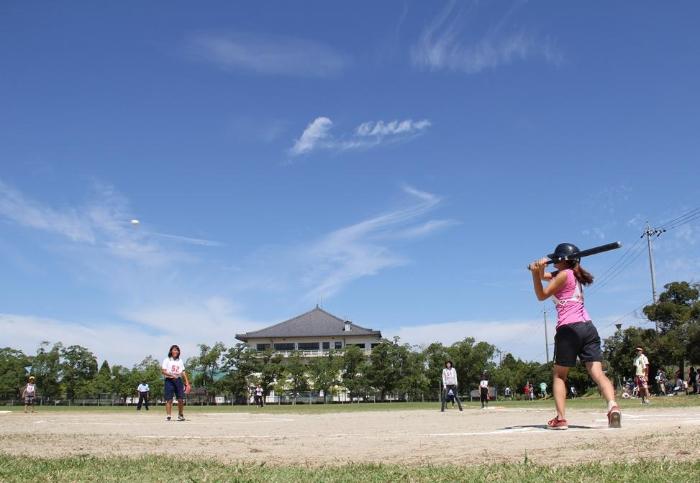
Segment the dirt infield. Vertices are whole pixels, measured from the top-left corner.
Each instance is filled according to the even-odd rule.
[[[552,409],[492,408],[486,410],[447,411],[407,410],[318,414],[282,414],[191,411],[186,422],[165,422],[162,410],[146,412],[45,412],[27,416],[21,412],[0,412],[0,452],[17,455],[52,457],[89,454],[98,456],[160,454],[216,459],[225,462],[251,462],[278,465],[328,465],[356,462],[419,464],[469,464],[503,462],[522,462],[526,454],[529,461],[545,464],[561,464],[597,461],[639,460],[649,458],[696,460],[700,458],[700,407],[627,410],[623,415],[623,429],[608,430],[604,413],[590,410],[570,410],[568,417],[571,428],[567,431],[549,431],[544,428],[545,421],[551,417]]]

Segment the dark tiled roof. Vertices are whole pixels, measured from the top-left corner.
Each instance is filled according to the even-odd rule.
[[[249,338],[278,338],[301,337],[375,335],[381,338],[381,332],[361,327],[351,322],[351,326],[350,331],[344,331],[345,320],[339,318],[325,311],[317,306],[313,310],[288,320],[257,331],[240,334],[236,334],[236,339],[246,342]]]

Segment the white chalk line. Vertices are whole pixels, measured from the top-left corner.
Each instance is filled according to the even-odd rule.
[[[2,410],[1,412],[0,410],[0,414],[8,414],[12,412],[13,411],[6,410]]]
[[[463,432],[441,433],[428,433],[420,434],[417,436],[432,437],[466,436],[498,435],[509,434],[525,434],[535,432],[544,432],[551,433],[557,431],[544,428],[526,427],[524,428],[511,428],[492,431],[478,432]],[[603,427],[575,428],[571,427],[563,432],[573,432],[597,430],[609,431],[613,428]]]
[[[173,439],[183,439],[202,440],[206,439],[217,440],[224,439],[228,440],[247,439],[284,439],[289,436],[283,435],[250,435],[228,436],[202,436],[182,435],[178,435]],[[138,435],[134,438],[141,439],[166,439],[170,441],[174,437],[159,435]]]

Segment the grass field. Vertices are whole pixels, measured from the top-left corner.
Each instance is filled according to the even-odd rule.
[[[451,409],[441,414],[437,403],[399,403],[275,406],[189,406],[186,423],[166,422],[162,405],[137,413],[134,407],[39,407],[36,415],[24,415],[20,406],[0,408],[0,481],[419,481],[700,481],[700,397],[655,398],[651,406],[641,406],[639,400],[622,400],[623,429],[608,430],[603,401],[596,397],[568,401],[571,430],[562,432],[543,429],[544,423],[553,414],[553,400],[492,402],[490,410],[481,412],[479,403],[466,403],[464,413]]]
[[[225,412],[242,412],[247,413],[253,411],[266,413],[289,414],[317,414],[343,412],[389,411],[400,410],[427,410],[439,408],[440,402],[386,402],[384,403],[340,404],[313,404],[281,405],[271,404],[259,409],[255,406],[235,405],[206,406],[188,405],[186,411]],[[685,407],[700,407],[700,396],[661,397],[653,398],[650,406],[643,407],[643,409]],[[47,406],[37,406],[36,411],[90,411],[94,412],[105,411],[111,411],[122,412],[135,411],[135,406]],[[489,405],[510,408],[527,408],[538,409],[554,407],[554,400],[550,398],[546,400],[524,401],[491,401]],[[598,409],[605,406],[600,397],[589,397],[567,400],[567,407],[574,409]],[[618,400],[622,410],[632,408],[636,409],[641,407],[639,399]],[[471,402],[467,401],[462,403],[465,408],[479,409],[481,404],[477,401]],[[162,405],[152,406],[152,410],[159,411],[164,410]],[[22,406],[8,406],[7,409],[19,410]]]
[[[354,465],[314,468],[296,466],[284,467],[267,467],[263,465],[229,465],[207,461],[197,461],[149,456],[138,458],[113,458],[75,457],[56,459],[35,459],[3,456],[0,460],[0,481],[12,482],[37,481],[65,482],[74,481],[197,481],[286,482],[290,481],[349,482],[361,481],[370,482],[399,481],[406,482],[481,481],[554,482],[568,481],[585,482],[657,482],[668,481],[683,482],[698,481],[700,477],[700,462],[649,461],[637,463],[603,464],[590,463],[559,467],[532,464],[524,461],[520,463],[467,466],[425,466],[415,467],[395,465]]]

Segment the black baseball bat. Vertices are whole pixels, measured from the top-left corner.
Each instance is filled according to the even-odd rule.
[[[561,261],[576,259],[612,250],[620,248],[623,245],[619,242],[614,242],[603,245],[580,251],[565,257],[557,257],[553,254],[546,255],[550,259],[547,264],[557,263]],[[529,269],[529,264],[527,268]]]

